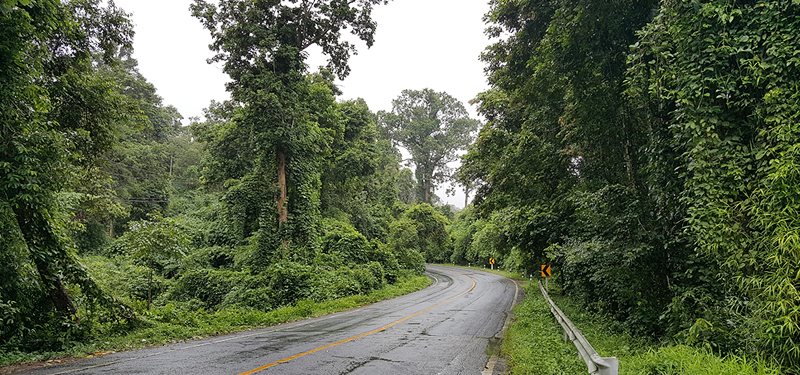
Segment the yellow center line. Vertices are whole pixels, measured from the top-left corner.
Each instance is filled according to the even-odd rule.
[[[240,374],[238,375],[249,375],[279,364],[288,362],[290,361],[318,351],[330,348],[344,343],[353,340],[377,333],[385,330],[391,327],[435,308],[466,294],[473,290],[476,284],[475,280],[468,276],[457,272],[454,272],[470,279],[472,282],[472,286],[466,291],[454,297],[428,308],[396,321],[378,329],[355,336],[330,344],[305,352],[289,357],[277,361]]]

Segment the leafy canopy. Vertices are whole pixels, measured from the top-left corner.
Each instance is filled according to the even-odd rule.
[[[417,198],[419,202],[430,203],[433,190],[437,185],[449,180],[453,171],[446,164],[459,159],[457,153],[472,142],[472,134],[478,129],[479,121],[470,118],[463,104],[445,92],[436,92],[430,89],[418,90],[405,90],[392,102],[393,106],[392,113],[379,113],[381,124],[391,140],[398,143],[408,150],[412,157],[411,161],[416,168],[415,172],[418,184]]]

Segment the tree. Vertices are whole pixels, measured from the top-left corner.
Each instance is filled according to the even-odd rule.
[[[186,233],[178,227],[177,222],[173,219],[163,217],[159,212],[148,215],[147,220],[131,221],[129,230],[117,240],[124,252],[130,253],[134,259],[144,264],[149,269],[148,280],[148,292],[147,309],[150,310],[153,273],[154,269],[163,268],[165,263],[185,256],[190,239]]]
[[[415,174],[417,181],[417,201],[430,204],[433,191],[437,185],[450,179],[452,172],[447,163],[458,160],[458,152],[466,148],[472,141],[472,133],[476,131],[480,122],[470,118],[463,104],[445,92],[435,92],[429,88],[421,91],[411,90],[404,90],[398,98],[393,101],[392,113],[381,113],[380,118],[383,126],[390,139],[406,148],[412,157],[411,161],[416,167]]]
[[[673,313],[668,318],[691,332],[711,327],[707,345],[729,350],[763,350],[783,365],[786,373],[797,373],[800,369],[800,325],[797,318],[800,307],[800,254],[798,209],[800,205],[800,132],[797,125],[800,118],[800,67],[797,52],[800,48],[795,28],[800,20],[796,2],[744,2],[708,1],[697,7],[692,3],[663,2],[660,15],[642,30],[632,52],[629,71],[630,93],[647,115],[648,127],[660,129],[676,148],[675,162],[681,174],[675,200],[686,206],[681,228],[694,248],[693,259],[704,260],[687,265],[685,274],[673,280],[682,284],[670,309]],[[716,327],[749,327],[744,329]]]
[[[581,300],[596,301],[595,307],[631,324],[633,329],[649,333],[663,331],[661,317],[671,299],[670,286],[687,251],[679,239],[679,227],[664,220],[679,217],[682,206],[659,195],[672,185],[659,186],[656,181],[666,181],[676,173],[664,164],[656,165],[650,161],[670,156],[669,143],[647,143],[656,138],[623,94],[628,46],[636,42],[638,30],[649,21],[658,2],[649,0],[599,2],[590,0],[492,2],[493,9],[486,17],[490,24],[486,34],[500,39],[483,53],[491,89],[478,95],[479,111],[488,120],[465,158],[457,176],[464,185],[474,184],[476,214],[501,226],[510,250],[502,263],[528,268],[549,255],[563,273],[565,292],[587,296]],[[630,259],[622,271],[595,266],[608,259]],[[666,176],[645,174],[656,168]],[[659,150],[650,160],[644,151]]]
[[[125,99],[131,113],[136,113],[119,124],[116,131],[117,139],[109,152],[104,153],[87,178],[74,188],[76,192],[84,194],[78,212],[80,221],[93,227],[107,226],[109,236],[115,235],[115,229],[125,230],[128,221],[144,219],[149,213],[165,210],[170,196],[169,191],[172,165],[175,157],[171,141],[179,134],[181,116],[174,107],[164,105],[154,86],[145,79],[138,70],[137,61],[131,57],[133,51],[124,47],[117,53],[112,61],[108,63],[102,60],[93,61],[102,77],[116,84],[119,92]],[[97,213],[96,206],[110,208],[118,206],[117,211],[121,211],[122,215],[113,215],[107,212]],[[103,233],[87,234],[96,236]]]
[[[330,88],[321,83],[316,83],[304,77],[306,49],[317,44],[329,58],[328,69],[343,79],[349,72],[348,57],[356,51],[354,45],[340,39],[340,31],[348,28],[369,47],[373,45],[376,25],[371,19],[373,5],[389,2],[384,0],[332,1],[280,1],[224,0],[215,5],[202,0],[195,0],[191,8],[193,13],[211,33],[213,43],[209,46],[216,54],[209,62],[224,62],[224,71],[233,79],[227,86],[233,101],[238,104],[233,124],[249,137],[254,150],[253,167],[241,181],[250,181],[274,191],[274,205],[262,202],[259,209],[261,247],[270,247],[272,242],[281,242],[283,254],[291,240],[304,245],[313,241],[318,213],[319,157],[326,147],[326,142],[342,123],[314,111],[329,111],[336,103],[331,99],[324,103],[319,101],[324,91],[332,99]]]
[[[344,120],[344,130],[331,145],[331,152],[326,161],[326,167],[322,175],[321,201],[323,214],[327,217],[338,217],[337,213],[344,213],[348,221],[355,226],[357,230],[369,238],[375,238],[383,233],[374,219],[377,206],[374,197],[368,196],[368,191],[376,177],[382,155],[378,151],[377,132],[373,116],[363,99],[351,101],[346,101],[338,104],[338,108]]]
[[[427,203],[422,203],[410,207],[399,221],[407,220],[411,222],[416,233],[408,238],[407,243],[413,244],[416,249],[423,255],[426,261],[431,262],[443,263],[449,261],[453,251],[451,239],[445,228],[450,224],[449,220]]]
[[[63,318],[73,317],[77,309],[65,286],[66,281],[79,285],[89,301],[110,302],[89,277],[60,234],[60,224],[55,217],[59,209],[56,197],[72,173],[91,164],[114,143],[116,126],[129,114],[122,98],[115,92],[116,86],[96,74],[90,57],[97,54],[108,62],[120,46],[130,46],[133,32],[125,13],[111,4],[105,7],[95,0],[72,1],[62,4],[57,1],[12,1],[3,1],[0,13],[0,48],[4,51],[0,60],[0,192],[0,211],[4,217],[3,226],[10,225],[0,240],[0,247],[12,249],[21,263],[15,271],[17,275],[36,273],[40,286],[32,288],[47,297],[37,301],[45,306],[20,306],[19,314],[23,316],[34,311],[42,315],[23,319],[45,319],[54,311]]]

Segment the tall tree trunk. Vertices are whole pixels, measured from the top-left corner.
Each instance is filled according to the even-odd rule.
[[[277,154],[277,174],[280,191],[277,201],[277,206],[279,217],[279,226],[288,220],[288,211],[286,206],[287,194],[285,163],[285,153],[280,151]]]
[[[278,225],[279,229],[288,219],[288,207],[286,206],[287,196],[286,171],[286,166],[285,153],[280,150],[277,154],[277,172],[280,191],[277,201],[277,206],[279,217]],[[288,240],[285,236],[282,240],[281,249],[281,259],[285,259],[288,248]]]
[[[64,316],[70,316],[75,314],[77,310],[58,274],[53,270],[53,266],[60,261],[68,261],[64,259],[58,259],[66,255],[64,249],[60,249],[60,244],[49,220],[34,207],[19,206],[14,210],[21,233],[28,247],[42,283],[45,287],[52,302],[59,313]]]
[[[34,257],[36,267],[42,281],[48,291],[49,296],[59,314],[66,317],[76,314],[77,310],[65,287],[59,278],[51,272],[50,268],[48,263],[41,261],[39,256]]]

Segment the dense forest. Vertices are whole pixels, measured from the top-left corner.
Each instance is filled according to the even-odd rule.
[[[565,292],[589,309],[614,318],[632,334],[778,362],[787,373],[800,373],[800,141],[800,3],[796,0],[611,0],[492,0],[485,21],[491,43],[482,55],[490,87],[473,101],[486,123],[469,118],[463,104],[444,92],[405,89],[392,104],[392,111],[373,113],[363,99],[345,100],[335,82],[351,72],[346,61],[356,48],[339,35],[346,29],[372,47],[376,26],[370,11],[383,0],[312,3],[233,0],[194,1],[190,11],[212,35],[214,58],[229,76],[230,101],[209,103],[204,118],[184,119],[138,71],[132,48],[133,29],[125,11],[101,0],[0,0],[0,352],[59,351],[93,336],[125,333],[198,312],[240,314],[364,294],[424,272],[425,262],[483,265],[494,257],[503,268],[530,274],[548,262]],[[436,189],[454,181],[475,199],[459,214],[435,195]],[[306,66],[307,48],[319,45],[330,63],[313,72]],[[460,159],[463,164],[454,172],[447,163]],[[405,162],[400,147],[412,156]]]
[[[488,35],[497,39],[482,54],[491,88],[476,97],[480,112],[487,120],[457,173],[460,181],[476,191],[475,201],[452,226],[453,261],[484,262],[495,256],[504,266],[534,273],[542,263],[551,263],[566,293],[583,302],[584,307],[615,318],[633,333],[700,346],[714,351],[778,361],[788,373],[800,372],[800,294],[800,215],[800,127],[797,120],[800,115],[800,4],[796,1],[703,0],[654,1],[522,0],[491,2],[492,10],[486,17]]]
[[[463,104],[443,92],[406,90],[389,113],[372,113],[363,99],[343,100],[333,80],[348,75],[347,57],[356,50],[337,36],[346,27],[371,46],[375,27],[369,13],[378,0],[301,7],[249,1],[194,2],[191,12],[212,34],[215,56],[231,79],[229,101],[209,103],[203,119],[194,118],[184,127],[181,114],[157,95],[156,88],[139,73],[132,49],[133,29],[127,13],[110,2],[95,0],[2,0],[0,11],[0,102],[2,117],[0,154],[0,359],[5,363],[36,357],[24,353],[67,352],[82,343],[146,329],[174,340],[181,325],[211,324],[218,320],[237,320],[231,328],[279,322],[253,313],[365,294],[423,274],[426,259],[444,259],[451,245],[446,226],[454,216],[451,207],[442,205],[434,190],[453,172],[445,167],[459,149],[465,149],[479,122],[469,119]],[[321,45],[331,64],[311,73],[304,62],[310,45]],[[404,164],[398,146],[414,138],[431,140],[412,150],[418,178]]]

